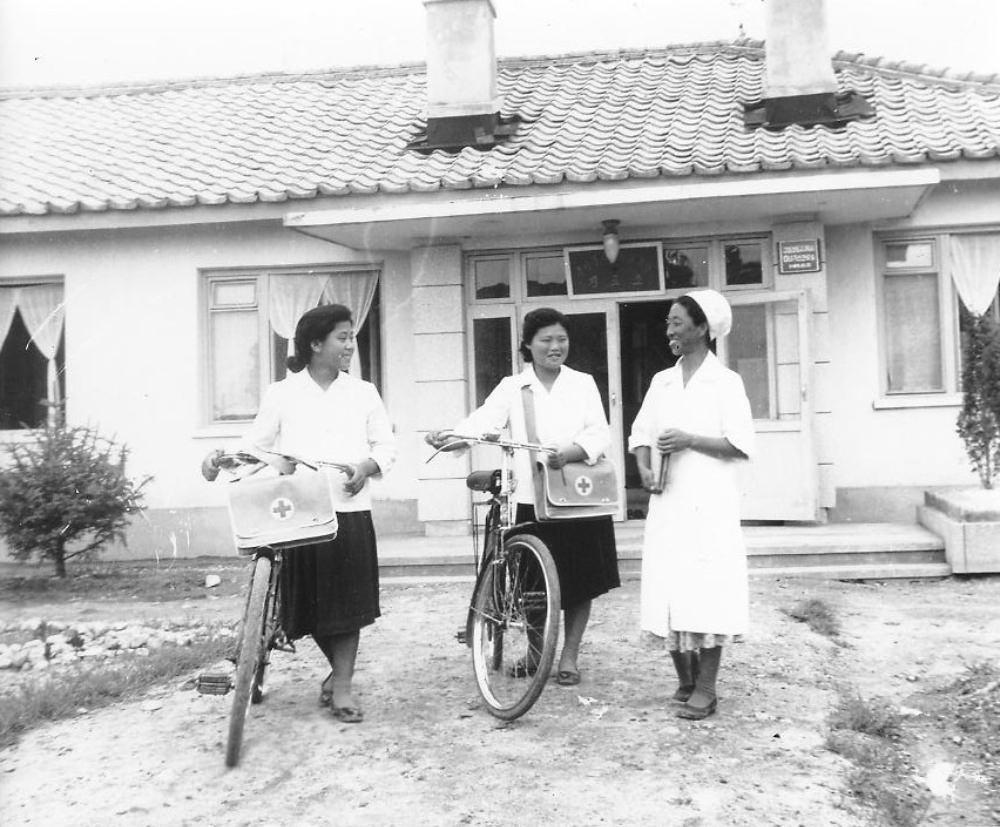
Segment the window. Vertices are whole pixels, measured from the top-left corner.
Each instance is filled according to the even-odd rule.
[[[724,244],[725,274],[725,283],[727,287],[738,286],[759,286],[763,284],[762,251],[763,246],[760,242],[752,241],[729,243]]]
[[[6,283],[0,287],[0,333],[2,337],[0,348],[0,430],[22,430],[44,426],[65,397],[65,361],[63,287],[61,281],[47,280],[39,282]]]
[[[308,309],[322,304],[339,303],[351,308],[358,332],[356,355],[350,370],[379,386],[381,378],[380,312],[377,269],[342,269],[330,266],[324,268],[205,272],[206,341],[208,360],[206,375],[207,418],[213,422],[247,421],[257,413],[263,388],[269,383],[282,379],[286,374],[285,362],[298,318]]]
[[[882,315],[883,390],[887,395],[905,394],[938,393],[948,390],[945,373],[942,287],[940,268],[939,241],[935,239],[890,240],[882,245]]]
[[[567,294],[566,267],[562,253],[549,253],[547,254],[526,254],[523,259],[528,297],[558,296]]]
[[[500,299],[511,298],[510,258],[505,256],[499,257],[478,258],[473,263],[473,268],[475,288],[475,298],[479,300]]]
[[[704,245],[667,245],[664,249],[664,263],[666,274],[666,288],[684,290],[697,287],[707,287],[709,277],[709,254],[708,247]]]
[[[488,395],[504,377],[512,374],[512,346],[511,323],[508,317],[475,318],[473,325],[475,384],[476,407],[482,405]]]

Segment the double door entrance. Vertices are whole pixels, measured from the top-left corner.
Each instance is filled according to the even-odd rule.
[[[736,293],[727,296],[733,308],[734,322],[731,334],[718,345],[721,362],[741,375],[751,403],[757,437],[757,453],[744,468],[743,518],[749,520],[815,520],[818,512],[818,477],[814,446],[808,293],[804,291]],[[576,299],[547,302],[567,316],[570,328],[569,366],[591,374],[598,385],[612,432],[611,458],[617,466],[622,487],[622,518],[644,518],[649,495],[642,490],[633,457],[626,451],[628,435],[653,375],[676,361],[666,344],[665,323],[671,299]],[[474,319],[477,398],[481,402],[492,386],[492,374],[505,375],[506,353],[511,353],[520,337],[520,319]],[[492,366],[484,353],[502,354]]]

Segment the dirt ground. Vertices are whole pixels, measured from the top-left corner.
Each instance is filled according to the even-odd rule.
[[[967,666],[996,659],[1000,650],[1000,577],[919,582],[848,583],[805,579],[752,579],[753,631],[747,641],[726,651],[720,678],[719,715],[700,723],[677,720],[668,699],[675,686],[667,656],[638,634],[638,582],[632,581],[597,602],[581,657],[583,683],[570,689],[550,683],[535,707],[519,721],[503,724],[482,710],[472,677],[469,653],[453,638],[463,618],[470,584],[383,584],[383,618],[363,634],[355,688],[367,716],[361,725],[342,725],[316,706],[323,657],[308,641],[294,654],[276,654],[265,703],[250,710],[242,765],[227,771],[222,758],[230,697],[199,696],[178,679],[135,700],[38,727],[0,754],[0,822],[4,825],[377,825],[605,825],[847,826],[879,823],[846,793],[850,762],[825,748],[828,714],[843,689],[888,698],[919,722],[907,746],[919,774],[928,773],[936,793],[922,824],[988,826],[996,806],[977,758],[928,712],[927,694],[950,684]],[[150,603],[84,600],[30,607],[30,614],[59,620],[235,618],[242,607],[238,594],[211,599]],[[812,596],[828,602],[842,625],[840,646],[788,617],[783,610]],[[0,621],[27,610],[10,604],[0,607]]]

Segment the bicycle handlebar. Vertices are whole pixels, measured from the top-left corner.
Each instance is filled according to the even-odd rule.
[[[428,463],[440,453],[451,452],[477,443],[512,450],[526,450],[553,455],[559,452],[555,448],[537,444],[503,439],[496,435],[491,434],[475,435],[464,435],[451,432],[443,432],[445,437],[452,440],[439,448],[427,459]]]
[[[250,476],[265,467],[268,463],[260,457],[246,451],[227,452],[220,450],[211,457],[216,470],[210,481],[216,477],[219,469],[224,469],[233,473],[241,468],[246,467],[250,469],[244,476]],[[308,460],[292,455],[255,448],[256,451],[285,460],[296,466],[301,465],[314,471],[322,467],[329,467],[334,468],[349,477],[353,477],[355,470],[355,465],[348,463],[344,463],[322,460]]]

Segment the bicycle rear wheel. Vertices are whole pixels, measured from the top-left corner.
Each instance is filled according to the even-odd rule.
[[[542,541],[531,535],[521,534],[507,538],[502,553],[487,560],[473,596],[472,615],[472,661],[478,688],[491,714],[504,720],[514,720],[527,712],[539,697],[549,676],[558,644],[560,597],[557,571],[549,550]]]
[[[238,654],[234,697],[230,714],[226,756],[226,765],[233,768],[238,763],[242,744],[245,720],[252,698],[259,671],[266,657],[265,609],[269,590],[272,561],[265,556],[259,556],[255,561],[250,593],[245,612],[242,635]]]

